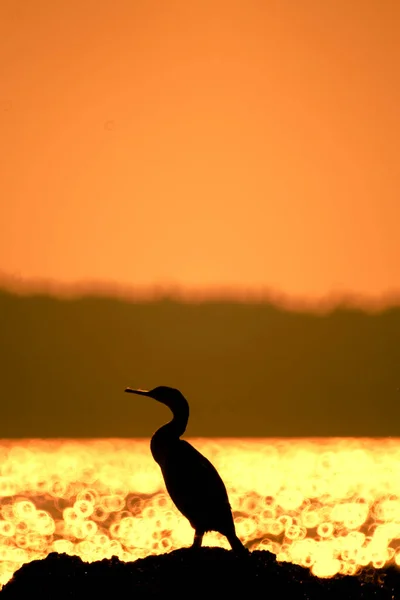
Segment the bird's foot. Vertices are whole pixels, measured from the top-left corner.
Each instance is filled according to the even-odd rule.
[[[242,547],[244,548],[232,550],[237,557],[246,558],[250,557],[251,553],[249,549],[244,546]]]
[[[197,552],[200,550],[201,550],[201,545],[195,544],[193,544],[189,547],[192,551]]]

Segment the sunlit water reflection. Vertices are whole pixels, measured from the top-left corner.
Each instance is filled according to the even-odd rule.
[[[290,561],[310,568],[318,577],[330,577],[338,573],[355,574],[359,568],[371,564],[378,569],[391,561],[400,566],[400,439],[262,439],[198,439],[190,441],[214,463],[227,485],[239,537],[252,549],[265,549],[274,552],[280,561]],[[44,557],[52,551],[78,555],[86,562],[116,555],[124,562],[190,545],[193,539],[193,531],[187,521],[175,508],[165,490],[160,470],[151,457],[148,440],[2,440],[0,444],[0,584],[5,584],[23,563]],[[226,538],[210,532],[204,537],[205,544],[229,548]]]

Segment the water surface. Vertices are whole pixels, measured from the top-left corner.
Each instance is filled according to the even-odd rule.
[[[400,439],[327,438],[323,439],[212,439],[189,440],[214,463],[226,483],[239,536],[249,548],[270,550],[282,561],[290,561],[310,568],[319,577],[330,577],[338,573],[355,574],[360,567],[370,564],[378,569],[391,561],[400,564]],[[190,545],[193,539],[193,531],[187,520],[177,511],[166,493],[159,468],[151,458],[148,439],[54,440],[24,440],[0,440],[0,583],[4,584],[23,563],[44,557],[52,551],[78,555],[86,562],[116,555],[124,562]],[[204,539],[205,545],[229,546],[225,538],[215,533],[207,533]]]

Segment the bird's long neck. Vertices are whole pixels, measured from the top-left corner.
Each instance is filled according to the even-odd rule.
[[[160,463],[165,455],[166,450],[177,441],[180,437],[185,432],[189,416],[189,407],[186,400],[183,396],[182,399],[177,403],[170,406],[173,416],[172,420],[158,429],[153,436],[151,442],[151,451],[156,462]]]

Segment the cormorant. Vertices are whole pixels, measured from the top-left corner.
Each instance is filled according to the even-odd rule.
[[[189,521],[195,532],[192,548],[199,548],[202,544],[204,534],[208,531],[216,531],[226,536],[233,550],[238,553],[249,553],[237,536],[227,493],[224,483],[212,463],[191,445],[180,437],[185,431],[189,416],[189,406],[187,401],[179,390],[164,386],[160,386],[150,390],[146,390],[126,388],[125,391],[153,398],[169,407],[173,414],[172,420],[156,431],[152,438],[150,447],[153,458],[160,466],[164,479],[166,487],[174,503],[179,510]]]

